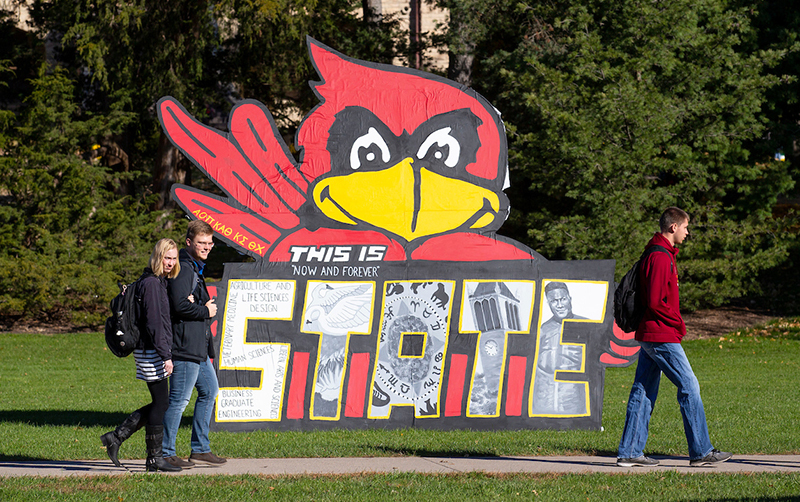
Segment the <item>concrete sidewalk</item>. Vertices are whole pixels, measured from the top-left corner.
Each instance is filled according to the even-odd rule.
[[[321,475],[412,472],[419,473],[457,473],[474,472],[497,473],[643,473],[663,471],[675,471],[685,473],[748,473],[777,472],[800,473],[800,455],[734,455],[733,460],[711,467],[689,467],[688,457],[655,457],[662,463],[658,466],[647,468],[620,468],[615,466],[616,459],[612,457],[582,456],[500,457],[395,457],[230,459],[227,463],[219,467],[200,465],[171,475],[229,475],[252,474],[279,476],[312,474]],[[77,460],[73,461],[15,461],[0,462],[0,477],[25,476],[81,476],[122,475],[130,473],[144,473],[144,460],[122,460],[124,468],[117,468],[108,460]]]

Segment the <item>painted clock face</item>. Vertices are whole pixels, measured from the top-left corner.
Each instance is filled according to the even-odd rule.
[[[484,349],[487,355],[492,356],[494,356],[498,354],[499,350],[498,343],[494,340],[488,340],[484,345]]]

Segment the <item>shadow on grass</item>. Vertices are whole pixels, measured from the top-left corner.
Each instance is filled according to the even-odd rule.
[[[608,457],[612,457],[617,458],[617,450],[599,450],[595,449],[579,450],[575,450],[574,446],[570,448],[564,447],[563,451],[570,451],[574,452],[574,454],[591,456]]]
[[[5,463],[10,462],[34,462],[49,461],[49,459],[38,457],[32,457],[20,455],[12,455],[0,454],[0,461]]]
[[[403,456],[432,457],[471,457],[498,458],[502,455],[500,455],[482,450],[471,450],[454,448],[452,449],[431,449],[407,447],[392,447],[368,445],[369,449],[380,451],[386,453],[390,456],[398,455]]]
[[[415,456],[424,457],[469,457],[492,458],[506,458],[510,455],[503,455],[492,452],[486,450],[457,448],[448,449],[442,448],[434,449],[407,447],[396,447],[378,446],[370,444],[368,448],[386,453],[390,455]],[[584,455],[616,458],[617,452],[604,450],[594,450],[577,452],[580,455]],[[529,455],[522,454],[510,456],[531,457],[535,457],[540,455],[532,454]],[[570,450],[565,447],[563,451]]]
[[[38,426],[72,426],[91,427],[96,426],[113,428],[123,422],[129,413],[87,411],[83,410],[5,410],[0,412],[0,423],[17,423]],[[191,426],[191,417],[183,416],[180,426]]]

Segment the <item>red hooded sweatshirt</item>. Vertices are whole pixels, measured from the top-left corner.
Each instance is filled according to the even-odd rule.
[[[653,252],[644,261],[640,272],[641,288],[645,292],[646,312],[635,333],[635,340],[659,343],[679,343],[686,333],[686,328],[679,309],[679,285],[676,262],[676,257],[679,251],[664,236],[657,232],[647,245],[646,249],[654,245],[659,245],[668,250],[669,254],[661,252]]]

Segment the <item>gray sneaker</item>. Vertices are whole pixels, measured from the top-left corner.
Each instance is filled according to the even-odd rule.
[[[690,466],[699,466],[712,465],[724,462],[728,460],[732,457],[732,454],[727,452],[722,452],[714,448],[710,453],[703,457],[699,459],[690,460]]]
[[[649,467],[659,465],[659,461],[656,460],[643,455],[635,458],[618,458],[616,464],[617,466],[622,467]]]

